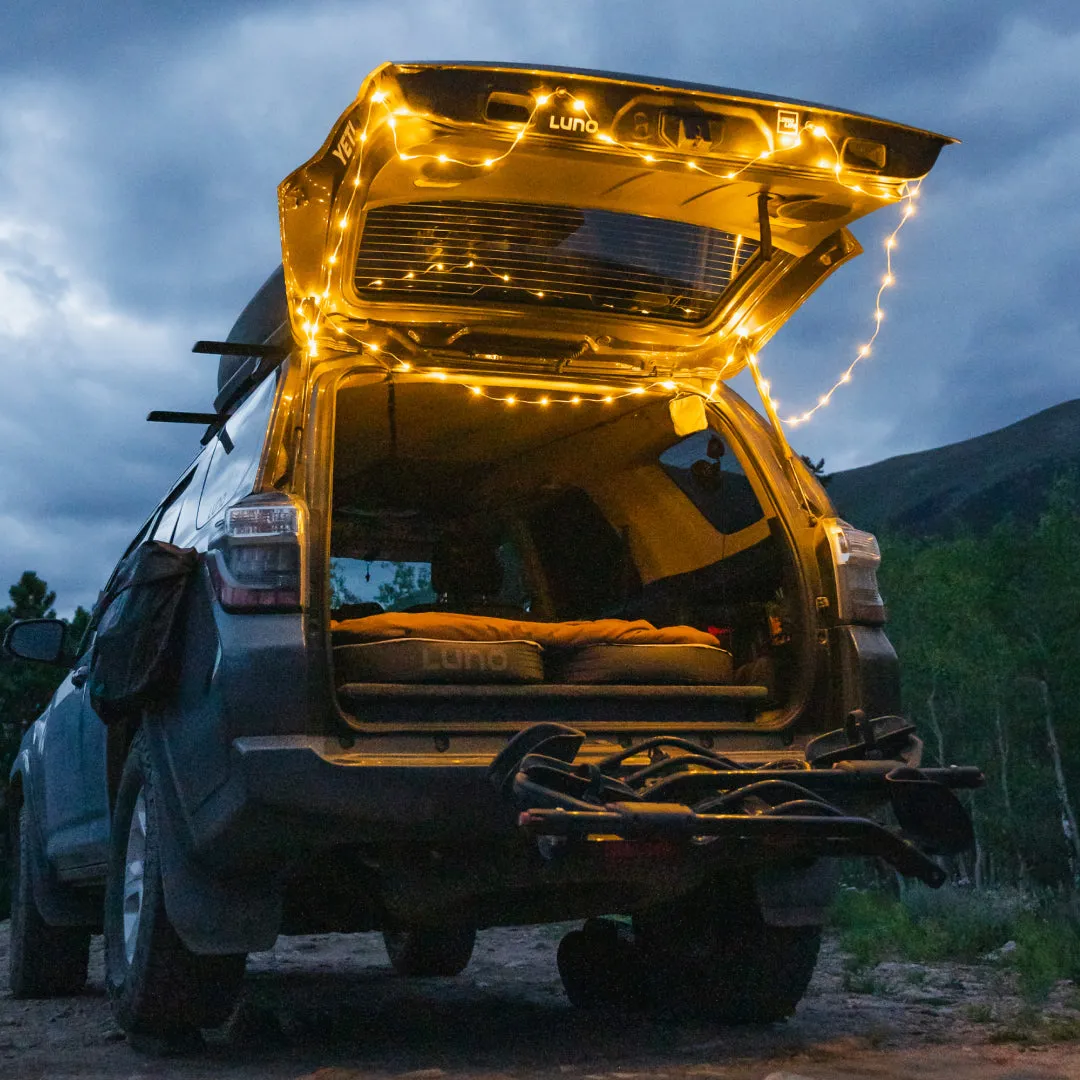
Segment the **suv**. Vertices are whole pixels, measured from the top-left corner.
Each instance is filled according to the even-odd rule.
[[[253,297],[226,340],[195,346],[221,355],[213,413],[150,415],[205,426],[201,450],[138,532],[106,587],[68,676],[23,740],[6,793],[15,865],[10,984],[17,997],[73,992],[85,982],[89,935],[105,933],[108,989],[119,1025],[131,1033],[174,1035],[222,1022],[237,998],[247,952],[269,948],[279,934],[382,930],[393,967],[405,975],[454,975],[468,963],[478,927],[585,919],[559,946],[559,968],[571,1001],[689,1009],[725,1022],[781,1019],[795,1009],[812,973],[840,856],[882,857],[900,872],[939,885],[945,873],[930,856],[964,848],[971,826],[952,789],[981,783],[976,768],[920,768],[921,742],[899,714],[897,659],[885,633],[875,539],[838,519],[816,477],[789,448],[753,354],[821,281],[860,250],[846,225],[905,196],[949,139],[869,117],[733,91],[603,73],[477,65],[397,64],[375,70],[315,156],[280,185],[283,265]],[[14,655],[57,663],[64,653],[61,623],[42,619],[13,625],[5,642]],[[763,393],[764,419],[724,382],[749,367]]]

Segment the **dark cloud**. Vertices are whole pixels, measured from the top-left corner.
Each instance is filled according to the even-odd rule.
[[[884,328],[871,357],[827,409],[794,436],[798,446],[838,469],[976,434],[1080,393],[1075,364],[1077,241],[1080,225],[1074,178],[1080,153],[1080,8],[1065,4],[921,0],[903,5],[696,0],[669,9],[652,3],[445,4],[435,0],[281,3],[204,0],[43,4],[9,0],[0,7],[0,433],[5,438],[0,585],[33,566],[58,590],[62,609],[90,601],[120,550],[196,449],[193,432],[142,423],[150,407],[205,409],[214,390],[214,362],[187,353],[194,338],[219,336],[279,258],[275,184],[314,151],[367,72],[384,59],[499,59],[640,72],[828,102],[959,136],[926,182],[923,208],[902,234]],[[868,336],[887,220],[857,227],[867,254],[837,274],[762,353],[784,413],[814,403]]]

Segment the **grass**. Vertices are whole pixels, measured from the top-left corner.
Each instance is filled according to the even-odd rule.
[[[1059,979],[1080,980],[1080,931],[1074,915],[1062,908],[1054,896],[1038,897],[1013,889],[943,889],[938,891],[912,886],[898,898],[875,891],[843,890],[831,913],[842,950],[847,953],[844,970],[852,977],[866,973],[884,960],[896,959],[919,963],[947,961],[974,962],[1012,941],[1016,945],[1001,961],[1015,971],[1018,990],[1027,1002],[1043,1002]]]

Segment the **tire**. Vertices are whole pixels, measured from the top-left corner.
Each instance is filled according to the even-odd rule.
[[[589,919],[581,930],[570,931],[561,941],[557,953],[557,965],[565,993],[575,1007],[585,1009],[609,1008],[627,1010],[639,1009],[646,1004],[645,970],[641,962],[640,952],[619,924],[609,919]]]
[[[475,945],[476,931],[471,925],[435,928],[387,929],[383,931],[384,944],[391,964],[398,974],[411,977],[434,976],[454,976],[460,974],[469,963]]]
[[[75,994],[84,988],[87,978],[91,930],[81,927],[53,927],[46,923],[40,914],[33,897],[29,809],[24,804],[18,811],[17,823],[13,823],[11,856],[14,876],[11,889],[9,976],[10,989],[14,998],[39,998]]]
[[[161,876],[160,817],[166,810],[141,731],[136,735],[122,773],[114,811],[107,875],[104,918],[106,983],[116,1024],[130,1035],[175,1039],[224,1022],[235,1005],[243,979],[246,955],[198,955],[186,948],[167,917]]]
[[[811,979],[820,949],[821,927],[778,927],[765,924],[751,887],[733,889],[720,883],[635,917],[635,934],[647,969],[652,1003],[662,1011],[696,1016],[725,1024],[771,1023],[792,1016]]]

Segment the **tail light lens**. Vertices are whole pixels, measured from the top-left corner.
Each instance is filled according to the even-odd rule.
[[[209,562],[218,598],[225,609],[234,612],[284,612],[301,610],[301,543],[303,519],[300,507],[284,495],[261,494],[248,497],[226,510],[222,528],[210,545]]]
[[[860,623],[883,624],[886,620],[885,606],[878,587],[877,570],[881,561],[880,551],[876,538],[870,533],[858,530],[840,519],[835,519],[825,524],[831,551],[837,586],[838,621],[846,623]]]

